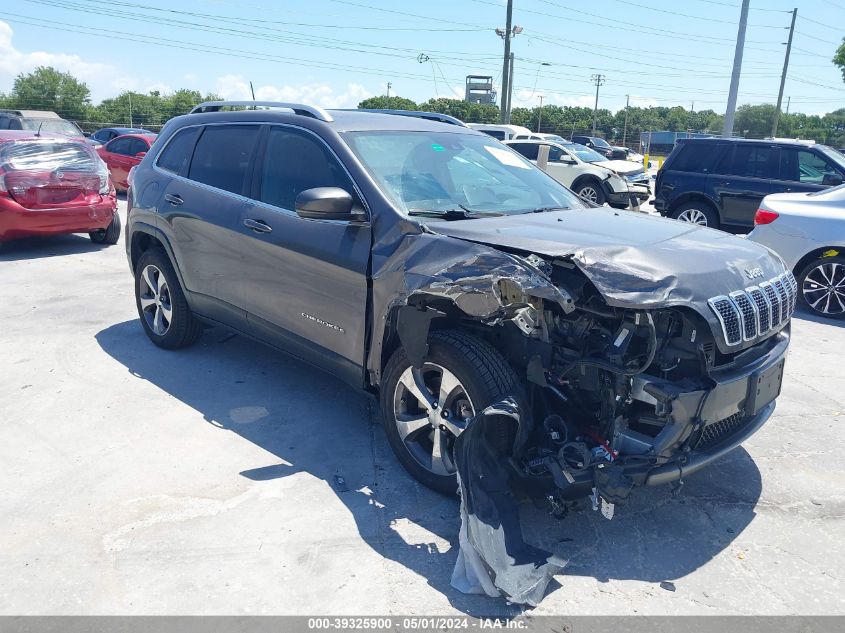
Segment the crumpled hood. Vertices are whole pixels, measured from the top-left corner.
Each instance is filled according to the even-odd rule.
[[[452,237],[529,253],[570,260],[590,279],[609,304],[622,307],[649,308],[692,304],[706,319],[716,322],[706,303],[708,298],[729,293],[781,275],[786,269],[779,257],[761,245],[726,233],[673,220],[626,211],[616,211],[605,207],[447,222],[439,221],[427,223],[432,230]]]

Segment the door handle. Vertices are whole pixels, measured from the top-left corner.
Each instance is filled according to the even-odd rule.
[[[272,227],[261,220],[257,220],[248,218],[243,220],[243,225],[251,229],[256,232],[261,233],[268,233],[272,232]]]
[[[171,206],[179,206],[183,204],[183,199],[177,194],[165,194],[165,199],[169,202]]]

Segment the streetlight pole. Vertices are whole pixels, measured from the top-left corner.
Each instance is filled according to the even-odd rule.
[[[599,94],[599,90],[600,86],[604,84],[605,80],[605,76],[601,74],[595,74],[591,76],[591,81],[595,82],[596,88],[596,94],[593,117],[592,135],[595,136],[596,134],[597,120],[597,113]]]
[[[749,5],[749,0],[743,0],[742,4],[736,44],[734,61],[731,80],[722,136],[729,137],[732,135],[734,122],[738,89],[741,70]]]
[[[509,62],[510,76],[508,87],[507,103],[506,110],[505,123],[510,125],[511,111],[511,107],[513,87],[514,54],[515,53],[511,53]]]
[[[782,102],[782,99],[791,50],[795,23],[797,16],[797,7],[792,10],[792,18],[785,56],[783,68],[774,118],[771,136],[776,138]]]
[[[544,95],[539,95],[540,104],[538,114],[538,119],[537,132],[540,133],[541,131],[542,111]]]
[[[510,73],[511,61],[510,42],[512,35],[512,22],[513,0],[508,0],[506,12],[506,28],[502,36],[504,40],[504,55],[502,79],[502,91],[500,117],[500,123],[507,123],[507,113],[509,85],[511,81]]]
[[[629,104],[629,95],[626,95],[626,101],[625,116],[623,130],[623,136],[622,145],[625,146],[626,144],[627,126],[628,122]]]

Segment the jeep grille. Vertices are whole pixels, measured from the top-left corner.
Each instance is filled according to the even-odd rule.
[[[791,272],[786,272],[780,276],[726,296],[719,296],[709,299],[708,303],[720,322],[726,344],[732,346],[754,339],[785,323],[790,317],[795,308],[798,286]]]

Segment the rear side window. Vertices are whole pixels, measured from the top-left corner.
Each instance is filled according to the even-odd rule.
[[[538,156],[538,145],[531,143],[517,143],[513,144],[510,144],[510,147],[529,160],[537,160]]]
[[[341,165],[324,143],[307,133],[288,128],[275,126],[270,128],[261,170],[258,200],[285,209],[294,210],[296,197],[302,191],[317,187],[340,187],[356,198],[355,190],[351,181]]]
[[[259,126],[245,125],[224,125],[206,127],[196,145],[188,176],[192,180],[220,189],[238,194],[242,193],[259,130]]]
[[[194,127],[180,130],[173,136],[159,156],[157,164],[159,168],[178,174],[183,174],[187,168],[191,158],[199,128]]]
[[[719,163],[718,173],[742,177],[765,178],[777,178],[777,172],[775,162],[775,148],[753,144],[736,144],[733,149],[733,153],[728,152]]]
[[[131,139],[127,138],[118,138],[108,144],[106,149],[111,153],[130,156],[130,149]]]
[[[677,157],[671,163],[671,169],[678,171],[698,173],[705,173],[710,172],[717,156],[721,154],[724,149],[724,146],[712,143],[690,143],[679,146]]]
[[[494,130],[480,130],[490,136],[499,140],[505,140],[506,135],[504,131]]]

